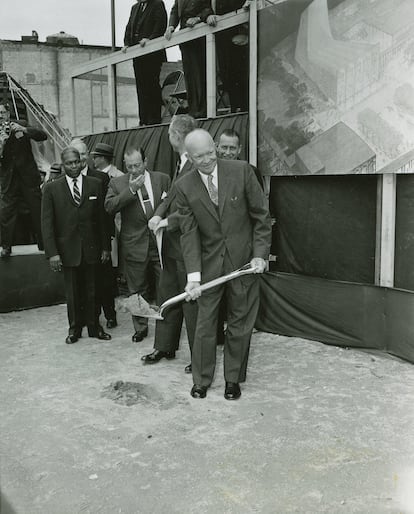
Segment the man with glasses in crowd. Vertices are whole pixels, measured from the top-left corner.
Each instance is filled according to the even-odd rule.
[[[160,271],[160,261],[155,237],[148,227],[148,221],[152,218],[154,211],[159,205],[169,189],[170,179],[166,174],[147,170],[147,160],[143,149],[131,147],[124,153],[124,160],[127,173],[121,177],[114,178],[110,181],[104,207],[112,217],[119,212],[121,216],[120,244],[124,263],[124,272],[130,294],[138,293],[147,301],[151,301],[151,285],[155,285],[155,290],[157,290]],[[132,342],[141,342],[148,334],[148,318],[133,315],[132,318],[135,332],[132,337]]]

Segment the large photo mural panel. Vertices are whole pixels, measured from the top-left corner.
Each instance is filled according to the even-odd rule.
[[[266,175],[355,174],[393,172],[414,172],[414,0],[288,0],[267,6],[259,11],[258,26],[259,41],[258,60],[258,156],[260,170]]]

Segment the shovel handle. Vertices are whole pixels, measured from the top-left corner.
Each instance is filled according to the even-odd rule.
[[[247,268],[242,268],[238,270],[232,272],[226,275],[222,276],[200,285],[199,290],[203,292],[216,286],[220,285],[236,278],[238,278],[244,275],[253,274],[257,269],[253,267],[249,267]],[[188,293],[184,292],[165,301],[160,307],[159,313],[161,317],[164,310],[168,307],[184,300],[188,297]]]

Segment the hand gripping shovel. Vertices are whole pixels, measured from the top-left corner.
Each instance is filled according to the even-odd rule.
[[[148,304],[143,297],[137,294],[132,295],[119,304],[120,310],[128,310],[133,315],[159,320],[163,320],[163,314],[165,310],[175,304],[185,300],[188,296],[186,291],[167,300],[159,307]],[[250,263],[230,273],[200,285],[199,290],[202,292],[227,282],[236,278],[256,272],[256,268],[251,266]]]

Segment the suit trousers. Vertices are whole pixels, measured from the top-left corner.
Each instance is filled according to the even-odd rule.
[[[135,77],[138,100],[140,125],[160,124],[161,120],[161,110],[162,100],[160,83],[161,59],[156,55],[151,54],[139,57],[133,59],[133,65]]]
[[[192,356],[192,370],[194,383],[203,386],[210,386],[214,376],[216,361],[217,327],[221,302],[224,297],[227,313],[227,328],[224,346],[224,373],[225,381],[238,383],[245,381],[251,335],[256,319],[259,306],[259,277],[251,276],[235,279],[223,285],[204,292],[198,300],[198,316]]]
[[[238,110],[247,111],[249,106],[249,49],[248,45],[240,46],[236,45],[232,42],[232,38],[239,33],[238,26],[216,34],[216,49],[219,72],[223,85],[224,90],[228,93],[230,102],[231,112],[235,112]]]
[[[189,109],[189,114],[195,118],[206,117],[206,54],[205,37],[180,45],[187,94],[187,98]]]
[[[2,192],[1,199],[1,210],[0,214],[1,226],[0,230],[3,247],[9,247],[13,246],[17,219],[19,207],[19,203],[23,200],[29,209],[32,226],[39,249],[43,249],[41,229],[41,192],[39,186],[33,186],[29,187],[19,182],[19,177],[14,174],[10,184],[6,191]]]
[[[182,302],[167,309],[164,315],[164,319],[156,321],[154,348],[159,351],[170,352],[176,351],[179,347],[180,338],[183,320],[185,319],[188,340],[191,351],[193,345],[196,325],[198,307],[196,302]],[[183,262],[172,258],[167,255],[163,259],[164,266],[161,273],[159,291],[159,306],[166,300],[183,292],[187,282],[187,275]]]
[[[154,290],[156,300],[158,296],[159,282],[161,269],[158,252],[154,242],[152,242],[150,246],[146,261],[140,262],[129,260],[124,260],[124,272],[129,292],[132,294],[138,293],[148,302],[154,301]],[[148,318],[137,316],[132,316],[132,319],[135,331],[138,332],[147,329],[148,325]]]
[[[97,265],[83,262],[78,266],[72,267],[63,266],[65,289],[67,300],[67,311],[69,323],[69,334],[74,334],[81,335],[82,327],[86,324],[89,333],[96,333],[99,326],[99,306],[96,300],[96,273]]]
[[[110,320],[116,319],[115,303],[114,299],[117,294],[116,272],[112,265],[111,259],[109,262],[104,264],[99,264],[97,270],[98,278],[98,282],[97,286],[98,290],[98,296],[97,300],[99,305],[102,309],[107,320],[112,319]]]

